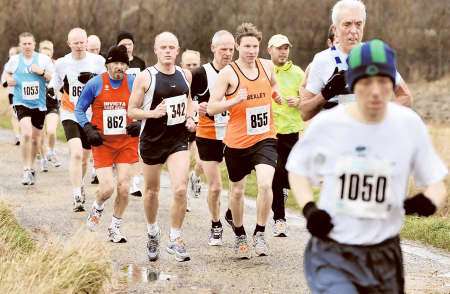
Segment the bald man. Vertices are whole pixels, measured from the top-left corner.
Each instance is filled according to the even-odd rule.
[[[142,127],[140,137],[140,154],[143,161],[143,169],[145,185],[144,196],[144,207],[147,224],[148,234],[147,253],[150,261],[156,261],[159,256],[160,231],[157,221],[157,215],[159,203],[160,174],[163,163],[167,163],[172,189],[173,196],[170,212],[170,238],[167,248],[167,252],[174,255],[176,260],[181,262],[190,260],[182,235],[181,229],[186,211],[186,196],[189,165],[189,157],[187,137],[187,131],[195,131],[195,124],[193,118],[192,102],[189,91],[191,80],[191,73],[175,65],[176,58],[179,53],[179,43],[175,35],[169,32],[164,32],[155,37],[154,52],[157,58],[157,63],[137,75],[129,101],[128,114],[131,118],[142,121]]]
[[[62,91],[60,115],[65,134],[69,147],[70,153],[69,174],[72,187],[73,205],[73,211],[76,212],[84,211],[85,194],[83,184],[83,178],[86,172],[89,154],[91,147],[83,130],[77,120],[74,113],[74,109],[80,95],[86,83],[92,76],[105,72],[105,60],[102,56],[93,54],[87,51],[87,35],[86,31],[80,28],[74,28],[69,33],[67,42],[71,52],[63,57],[58,59],[55,64],[55,72],[49,85],[49,91],[50,95]],[[92,114],[90,110],[88,114],[89,120]]]
[[[96,35],[89,35],[87,39],[87,51],[94,54],[99,55],[100,55],[101,49],[101,43],[100,38]]]

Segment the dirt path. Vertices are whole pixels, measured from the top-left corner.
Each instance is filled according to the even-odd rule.
[[[268,238],[271,254],[267,257],[254,258],[248,261],[237,261],[232,258],[233,235],[231,229],[224,223],[224,246],[220,248],[207,246],[207,235],[210,224],[204,190],[200,198],[191,200],[192,211],[187,214],[184,227],[184,234],[192,260],[184,263],[178,263],[163,250],[159,261],[155,263],[148,263],[145,250],[146,230],[141,198],[132,197],[125,215],[123,231],[128,237],[129,243],[117,245],[106,242],[106,229],[111,219],[111,200],[107,203],[103,220],[98,230],[99,242],[105,242],[111,249],[114,276],[111,292],[118,293],[308,293],[302,269],[302,255],[308,236],[303,219],[290,212],[288,216],[290,238]],[[62,167],[38,174],[36,185],[29,187],[20,185],[21,169],[19,148],[12,145],[12,133],[0,129],[0,200],[4,200],[12,206],[21,224],[33,232],[35,237],[43,242],[51,235],[67,240],[78,230],[85,230],[86,213],[73,213],[71,205],[71,191],[67,174],[67,148],[60,143],[58,150],[63,163]],[[450,293],[450,255],[408,241],[404,244],[407,293]],[[161,187],[159,222],[163,232],[162,245],[166,245],[168,228],[169,183],[167,175],[163,175]],[[255,218],[255,202],[247,199],[245,225],[249,234],[253,230]],[[87,203],[91,205],[95,191],[95,186],[89,185]],[[225,196],[222,203],[227,203]]]

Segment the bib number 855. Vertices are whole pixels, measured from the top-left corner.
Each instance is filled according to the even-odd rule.
[[[264,113],[262,113],[254,114],[250,116],[251,126],[253,128],[257,128],[265,126],[268,124],[268,113],[266,112]]]

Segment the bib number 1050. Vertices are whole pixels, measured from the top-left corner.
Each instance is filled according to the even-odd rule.
[[[339,178],[341,184],[340,195],[340,199],[345,199],[358,201],[363,201],[367,202],[374,201],[377,203],[382,203],[385,201],[387,186],[387,178],[384,176],[380,176],[357,174],[353,173],[351,174],[342,174]]]

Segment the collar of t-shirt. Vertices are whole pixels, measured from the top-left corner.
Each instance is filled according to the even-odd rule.
[[[287,61],[286,63],[280,66],[275,65],[274,68],[275,73],[278,73],[282,71],[287,71],[291,68],[293,64],[292,61]]]

